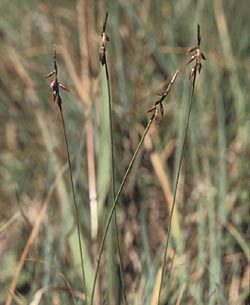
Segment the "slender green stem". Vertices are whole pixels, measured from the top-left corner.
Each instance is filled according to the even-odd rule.
[[[166,265],[167,254],[169,243],[171,231],[172,221],[174,211],[176,202],[176,198],[177,192],[180,173],[182,162],[184,152],[185,142],[186,140],[189,121],[192,106],[193,100],[194,91],[196,76],[196,71],[194,74],[189,101],[187,114],[183,139],[181,148],[181,152],[180,159],[177,170],[177,173],[174,184],[174,189],[173,200],[171,208],[169,220],[168,224],[167,237],[165,245],[161,275],[160,285],[159,289],[158,298],[157,304],[159,305],[160,303],[160,298],[163,282],[164,277],[164,273]]]
[[[101,243],[99,254],[97,259],[97,263],[94,281],[93,287],[91,295],[91,300],[90,305],[93,305],[94,295],[96,283],[97,278],[100,264],[101,257],[103,252],[104,245],[109,227],[111,222],[112,218],[114,212],[118,201],[122,190],[126,181],[131,170],[135,160],[139,152],[144,140],[147,133],[154,119],[153,116],[149,121],[145,129],[141,139],[139,143],[133,156],[132,157],[124,176],[122,181],[118,190],[114,201],[106,224],[105,229]]]
[[[80,253],[81,263],[82,276],[83,284],[83,290],[85,294],[85,304],[87,305],[88,303],[87,292],[85,275],[83,257],[83,253],[81,239],[80,229],[80,225],[78,215],[78,210],[76,201],[75,190],[73,180],[72,168],[71,163],[69,152],[69,147],[66,133],[65,122],[62,109],[63,108],[59,107],[60,111],[63,128],[65,143],[67,154],[68,163],[69,167],[70,175],[71,186],[72,190],[73,198],[74,214],[77,227],[78,240]]]
[[[113,134],[112,113],[112,104],[111,95],[110,82],[108,68],[107,59],[105,62],[105,68],[107,83],[108,90],[109,110],[109,114],[110,132],[111,152],[111,165],[112,171],[111,175],[112,185],[112,204],[114,203],[115,199],[115,174],[114,153],[114,147]],[[115,216],[115,228],[116,242],[118,253],[119,263],[119,267],[120,271],[122,288],[124,300],[125,304],[127,304],[126,291],[125,291],[123,266],[122,259],[121,250],[119,241],[118,226],[117,221],[116,210],[116,208],[114,212]]]

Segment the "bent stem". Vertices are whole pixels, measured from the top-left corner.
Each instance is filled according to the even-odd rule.
[[[75,190],[73,180],[72,167],[70,158],[69,151],[68,141],[66,133],[65,123],[63,114],[62,107],[59,107],[61,116],[62,123],[66,149],[69,168],[71,185],[73,197],[73,200],[74,214],[77,227],[77,231],[79,248],[81,261],[82,280],[83,282],[83,290],[85,294],[85,304],[88,304],[87,297],[87,292],[85,275],[83,257],[83,253],[81,240],[80,229],[80,225],[78,215],[78,210],[76,201]]]
[[[111,97],[110,82],[108,69],[107,60],[105,60],[105,70],[107,82],[108,91],[109,111],[110,136],[111,148],[111,166],[112,170],[111,174],[112,188],[112,204],[114,204],[115,200],[115,174],[114,153],[114,147],[113,134],[112,113],[112,106]],[[115,232],[116,242],[118,254],[120,275],[121,275],[121,281],[123,296],[125,304],[127,304],[126,292],[125,290],[124,279],[124,275],[121,251],[119,240],[118,228],[116,212],[116,208],[114,211],[115,217]]]
[[[169,243],[171,231],[172,221],[174,211],[176,203],[176,198],[177,192],[180,173],[182,162],[184,151],[185,143],[187,135],[187,131],[189,122],[190,115],[193,101],[194,90],[196,77],[196,70],[193,75],[193,79],[192,84],[189,100],[187,116],[186,118],[184,134],[181,150],[180,160],[178,165],[176,178],[174,184],[174,188],[173,201],[171,207],[170,215],[168,225],[167,233],[167,237],[165,245],[161,275],[160,285],[157,304],[159,305],[160,303],[160,297],[163,283],[165,267],[166,267],[166,262]]]
[[[152,116],[148,123],[146,127],[139,143],[133,156],[132,157],[124,176],[117,193],[111,209],[110,212],[109,216],[106,223],[105,229],[101,243],[99,254],[97,260],[96,272],[95,273],[93,288],[92,290],[91,297],[90,305],[93,305],[94,296],[96,283],[99,270],[100,262],[103,251],[104,245],[109,227],[118,201],[122,190],[124,186],[136,158],[138,154],[146,136],[152,123],[154,119],[154,116]]]

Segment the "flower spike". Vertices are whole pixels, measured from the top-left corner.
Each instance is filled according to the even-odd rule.
[[[173,75],[168,85],[166,90],[156,94],[157,95],[161,97],[156,101],[154,106],[150,108],[147,112],[153,112],[153,114],[152,118],[154,118],[158,120],[158,112],[160,108],[161,116],[162,118],[164,114],[163,100],[167,97],[170,92],[175,81],[179,72],[178,68]]]
[[[195,61],[195,63],[191,70],[189,74],[189,79],[192,79],[193,77],[193,82],[195,82],[197,70],[199,74],[200,74],[202,66],[202,60],[206,60],[206,58],[204,54],[201,50],[200,48],[201,40],[200,30],[200,26],[198,23],[197,28],[197,46],[194,47],[189,50],[189,53],[191,53],[195,52],[195,54],[193,54],[187,63],[187,65],[194,61]]]
[[[109,38],[105,31],[106,30],[106,26],[108,17],[108,12],[106,12],[105,19],[103,24],[103,28],[101,36],[102,38],[102,44],[99,54],[100,63],[103,65],[106,63],[106,48],[108,41],[109,43]]]
[[[53,58],[54,66],[54,70],[46,75],[45,78],[50,78],[48,77],[54,76],[51,82],[50,83],[50,88],[52,89],[53,99],[54,103],[56,101],[61,111],[62,107],[62,100],[59,93],[59,87],[64,90],[69,91],[70,91],[66,86],[61,83],[58,82],[58,77],[57,79],[58,71],[58,70],[56,58],[56,47],[54,46]]]

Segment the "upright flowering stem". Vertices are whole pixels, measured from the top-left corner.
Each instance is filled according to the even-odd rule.
[[[99,55],[99,59],[102,66],[105,65],[105,71],[107,83],[108,94],[109,122],[110,135],[111,157],[111,185],[112,201],[113,205],[115,198],[115,173],[114,150],[114,139],[113,135],[112,112],[112,98],[111,94],[110,81],[106,53],[107,45],[109,41],[109,37],[106,32],[106,28],[108,17],[108,12],[106,12],[102,30],[101,39],[102,37],[102,43]],[[114,212],[115,231],[116,243],[118,255],[118,263],[121,277],[121,281],[124,303],[127,304],[126,292],[124,282],[124,275],[122,257],[119,239],[118,227],[116,213],[116,208]]]
[[[62,108],[62,101],[59,88],[63,89],[64,90],[69,91],[66,86],[58,82],[58,69],[56,55],[56,49],[54,45],[53,61],[54,63],[54,70],[47,75],[46,74],[46,78],[53,76],[53,78],[50,84],[52,91],[53,96],[53,100],[55,103],[56,101],[59,108],[63,127],[63,131],[66,149],[69,168],[71,185],[73,198],[74,215],[77,227],[78,240],[81,262],[82,277],[83,285],[83,290],[85,294],[85,304],[87,304],[88,303],[87,298],[87,293],[85,275],[83,257],[83,253],[81,240],[80,225],[78,214],[78,209],[76,201],[75,190],[73,180],[72,168],[69,151],[69,147],[66,133],[65,122],[63,113]]]
[[[186,63],[188,64],[195,61],[195,63],[191,70],[189,75],[189,79],[192,79],[192,84],[191,91],[189,99],[188,109],[185,123],[184,136],[181,146],[181,152],[179,164],[177,169],[177,173],[176,178],[174,182],[174,189],[173,200],[172,204],[168,223],[167,236],[164,252],[163,259],[161,274],[160,284],[158,296],[158,300],[157,304],[160,305],[160,299],[163,282],[165,270],[169,243],[171,231],[172,221],[174,211],[176,203],[176,199],[178,186],[184,150],[188,127],[189,121],[193,100],[195,83],[197,74],[197,70],[200,73],[202,67],[201,60],[206,59],[204,54],[200,49],[201,38],[200,33],[200,27],[198,23],[197,28],[197,46],[189,50],[189,53],[195,51],[195,54],[191,56],[191,59]]]

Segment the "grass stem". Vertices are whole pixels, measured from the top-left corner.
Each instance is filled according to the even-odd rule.
[[[87,297],[87,292],[85,275],[83,257],[83,253],[81,239],[80,229],[80,225],[78,215],[78,210],[77,206],[75,193],[75,189],[73,181],[72,167],[69,152],[69,148],[68,141],[66,133],[65,122],[63,112],[61,107],[59,107],[63,127],[63,131],[64,135],[66,149],[69,168],[71,185],[73,198],[74,213],[77,229],[79,247],[81,262],[82,279],[83,283],[83,290],[85,294],[85,303],[86,305],[88,304]]]
[[[138,154],[146,136],[152,123],[154,119],[154,117],[152,117],[149,121],[146,127],[139,143],[131,159],[129,164],[122,181],[118,190],[114,201],[108,218],[106,224],[103,236],[100,247],[99,254],[97,260],[96,272],[95,273],[93,288],[92,290],[91,297],[90,305],[93,305],[95,289],[98,274],[99,270],[100,262],[103,251],[104,245],[109,227],[118,201],[122,190],[124,186],[136,158]]]
[[[112,105],[111,94],[110,81],[108,67],[107,61],[106,59],[104,66],[105,66],[105,70],[107,82],[109,107],[109,119],[110,129],[111,159],[111,168],[112,170],[111,174],[112,188],[112,204],[114,204],[115,198],[115,172],[114,151],[114,143],[113,134],[112,113]],[[116,210],[116,208],[114,212],[115,218],[115,229],[116,243],[118,254],[120,275],[121,277],[121,281],[123,296],[125,304],[127,304],[126,291],[125,291],[123,267],[121,250],[119,241],[118,226],[117,221]]]
[[[185,142],[186,140],[189,121],[192,106],[193,100],[194,91],[196,76],[196,72],[193,77],[193,79],[189,100],[188,109],[186,118],[185,125],[183,140],[181,146],[181,151],[179,163],[177,168],[177,172],[176,177],[174,183],[174,188],[173,201],[171,207],[169,220],[168,225],[167,233],[167,237],[165,245],[161,275],[160,285],[159,289],[158,300],[157,304],[159,305],[160,303],[160,297],[163,284],[164,274],[165,269],[166,265],[167,254],[169,243],[171,231],[172,221],[174,211],[176,203],[176,200],[178,185],[180,174],[183,156],[184,152]]]

